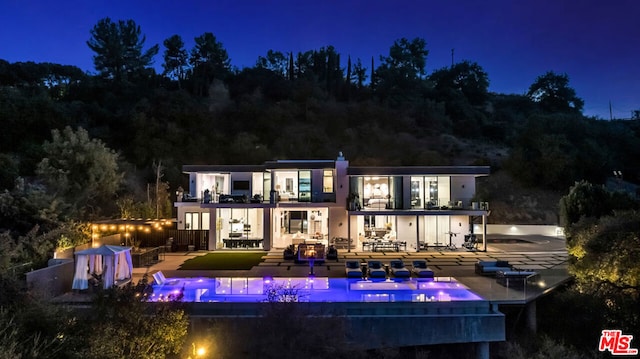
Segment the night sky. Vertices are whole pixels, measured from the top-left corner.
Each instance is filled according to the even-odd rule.
[[[264,56],[270,48],[284,53],[314,50],[332,44],[341,55],[344,68],[349,54],[354,62],[359,57],[367,68],[373,56],[378,66],[380,55],[388,55],[389,48],[396,39],[422,37],[428,42],[427,73],[451,64],[451,49],[455,49],[454,61],[470,60],[479,63],[489,75],[491,92],[523,94],[538,76],[550,70],[570,75],[570,84],[585,101],[584,114],[609,119],[609,101],[615,118],[630,118],[632,110],[640,109],[640,0],[452,0],[383,1],[379,0],[281,0],[204,0],[200,1],[184,0],[0,0],[0,58],[12,62],[23,61],[50,62],[76,66],[93,73],[92,52],[86,45],[90,30],[100,18],[109,17],[113,20],[133,19],[147,37],[146,48],[160,43],[160,52],[156,58],[155,67],[161,69],[164,39],[176,34],[182,36],[188,50],[193,46],[193,38],[205,32],[212,32],[228,51],[233,66],[239,68],[255,65],[258,56]]]

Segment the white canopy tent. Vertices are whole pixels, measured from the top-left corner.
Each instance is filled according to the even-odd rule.
[[[132,278],[132,270],[131,247],[118,246],[112,245],[102,245],[102,246],[75,252],[76,264],[72,288],[73,289],[83,290],[88,288],[88,282],[92,275],[102,275],[102,282],[105,289],[112,287],[117,281],[121,281]]]

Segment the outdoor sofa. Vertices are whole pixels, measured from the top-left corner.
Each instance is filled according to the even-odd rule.
[[[475,273],[481,275],[495,275],[499,271],[508,271],[512,269],[512,267],[507,261],[497,260],[495,261],[478,261],[475,265]]]

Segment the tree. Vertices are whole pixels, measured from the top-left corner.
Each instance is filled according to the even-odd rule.
[[[129,358],[150,359],[172,357],[181,351],[188,331],[189,321],[180,301],[181,295],[168,302],[156,303],[146,303],[151,289],[145,277],[135,285],[128,285],[123,288],[114,287],[103,291],[97,296],[92,304],[92,310],[86,319],[84,345],[78,348],[79,357],[94,358]]]
[[[181,83],[185,78],[186,71],[188,64],[188,55],[186,50],[184,47],[184,43],[182,39],[179,35],[174,35],[164,41],[163,43],[166,49],[163,56],[164,60],[163,66],[164,70],[163,75],[164,75],[177,80],[179,88],[181,87]]]
[[[207,32],[195,38],[195,46],[191,51],[191,55],[189,60],[193,70],[193,77],[195,84],[196,93],[200,95],[207,95],[208,87],[213,83],[214,79],[223,80],[230,74],[230,60],[226,50],[221,42],[217,41],[216,37],[210,32]]]
[[[604,187],[592,184],[586,181],[580,181],[570,188],[569,193],[560,199],[560,210],[562,225],[567,229],[584,217],[598,218],[603,215],[612,213],[609,204],[609,194]]]
[[[63,131],[52,130],[52,141],[47,141],[42,145],[45,156],[37,166],[36,173],[55,197],[69,204],[72,214],[82,217],[88,214],[97,214],[103,204],[112,202],[123,177],[118,168],[118,154],[104,145],[100,140],[90,138],[88,132],[80,127],[75,131],[67,126]]]
[[[527,95],[531,100],[539,104],[544,111],[551,112],[576,112],[581,113],[584,103],[582,99],[578,98],[574,89],[569,86],[569,78],[567,74],[557,74],[550,71],[545,74],[537,77],[534,83],[529,88]]]
[[[270,70],[284,78],[287,74],[288,65],[287,58],[283,53],[278,51],[274,51],[270,49],[267,53],[266,57],[259,56],[256,65],[257,67],[266,69]]]
[[[350,78],[349,81],[353,81],[354,80],[357,85],[358,88],[362,88],[367,78],[366,74],[367,70],[362,64],[362,63],[359,57],[356,61],[355,65],[353,66],[352,77],[354,78]]]
[[[488,96],[489,79],[487,74],[479,64],[465,60],[450,67],[443,68],[432,73],[429,78],[434,84],[435,89],[440,92],[446,92],[450,90],[462,92],[471,105],[483,105]]]
[[[634,211],[616,211],[613,215],[600,217],[599,219],[585,218],[573,226],[571,238],[567,240],[567,247],[570,258],[569,272],[575,277],[577,290],[583,293],[588,293],[600,299],[605,305],[605,310],[602,314],[608,325],[626,331],[636,332],[640,327],[640,314],[637,310],[640,300],[640,264],[637,259],[640,255],[640,240],[638,236],[640,232],[640,212]]]
[[[406,37],[394,42],[389,51],[389,56],[380,56],[382,63],[375,71],[375,84],[376,92],[384,99],[391,99],[398,104],[419,94],[419,90],[425,73],[426,59],[429,52],[426,48],[426,43],[424,39],[416,38],[410,41]]]
[[[26,235],[35,228],[38,228],[38,233],[51,231],[58,227],[64,216],[63,214],[66,210],[64,203],[54,197],[42,184],[25,182],[24,178],[18,177],[15,182],[14,188],[0,192],[0,232],[6,231],[17,237],[21,235]]]
[[[390,71],[395,75],[405,79],[415,80],[423,78],[425,73],[426,61],[429,52],[426,48],[426,43],[424,39],[420,38],[416,38],[410,41],[404,37],[395,41],[391,47],[389,52],[389,56],[381,57],[382,64],[378,71],[383,75],[386,71]]]
[[[140,27],[132,20],[120,20],[116,23],[107,17],[98,21],[98,22],[90,31],[91,37],[87,43],[90,49],[97,53],[93,57],[95,67],[103,76],[119,81],[128,79],[132,74],[139,73],[153,63],[153,57],[158,53],[159,49],[158,44],[154,45],[148,50],[143,52],[143,48],[146,37],[142,35]]]

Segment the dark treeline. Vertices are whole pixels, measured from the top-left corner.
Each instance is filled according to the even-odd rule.
[[[88,44],[94,52],[95,74],[88,74],[73,66],[28,62],[10,63],[0,60],[0,118],[4,127],[0,139],[1,160],[5,172],[0,183],[5,189],[13,186],[14,176],[30,176],[42,157],[41,146],[54,129],[81,127],[116,151],[142,176],[151,176],[153,162],[162,161],[172,187],[180,181],[180,167],[184,164],[258,163],[274,158],[334,158],[340,150],[356,164],[420,165],[485,164],[505,168],[527,185],[564,190],[578,179],[600,182],[615,169],[625,170],[640,154],[638,121],[603,121],[581,115],[583,102],[569,85],[568,75],[549,72],[536,78],[525,95],[489,93],[489,75],[475,62],[463,61],[427,74],[428,47],[424,39],[400,39],[390,46],[389,54],[378,59],[353,59],[330,46],[295,54],[271,50],[252,67],[235,69],[222,43],[209,31],[196,38],[194,48],[187,50],[178,34],[144,51],[144,37],[133,21],[102,20],[90,31]],[[162,57],[162,74],[151,67],[154,57]],[[506,154],[496,159],[491,149]]]

